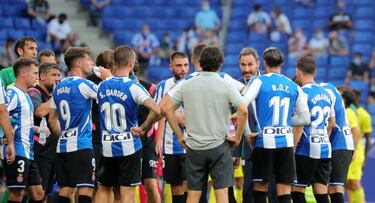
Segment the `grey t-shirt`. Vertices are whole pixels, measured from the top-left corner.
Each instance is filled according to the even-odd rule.
[[[205,150],[214,148],[222,144],[229,133],[229,125],[230,107],[232,106],[236,107],[244,101],[238,90],[232,84],[225,80],[216,72],[202,72],[199,76],[184,80],[182,84],[177,86],[173,95],[170,95],[177,104],[183,104],[185,112],[186,126],[187,135],[186,142],[188,147],[195,150]]]

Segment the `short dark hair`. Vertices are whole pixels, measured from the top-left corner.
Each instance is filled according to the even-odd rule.
[[[297,60],[297,69],[301,71],[306,74],[314,75],[316,72],[316,62],[314,58],[310,56],[303,56]]]
[[[356,96],[353,90],[349,88],[345,87],[343,88],[339,88],[343,99],[344,99],[344,103],[346,108],[353,104],[354,106],[355,104],[355,100]]]
[[[55,54],[52,50],[48,49],[46,49],[42,50],[40,53],[39,51],[38,58],[39,63],[40,61],[42,56],[47,56],[45,57],[54,56],[55,58]]]
[[[114,58],[114,51],[112,49],[108,49],[101,52],[97,57],[95,62],[97,66],[101,66],[105,68],[110,68],[114,67],[115,63]]]
[[[202,67],[203,71],[207,71],[214,72],[218,70],[222,67],[222,65],[224,62],[224,55],[222,51],[217,47],[214,47],[210,46],[203,49],[199,60],[200,66]]]
[[[127,45],[123,45],[118,47],[117,47],[114,52],[114,60],[116,65],[119,66],[123,66],[127,65],[130,61],[131,60],[135,59],[135,53],[132,47],[131,47]]]
[[[182,52],[174,52],[170,57],[170,62],[171,62],[176,58],[188,58],[187,54],[186,54]]]
[[[38,43],[37,40],[32,37],[28,36],[27,36],[25,37],[24,37],[18,40],[17,41],[15,45],[15,52],[17,56],[17,57],[21,57],[20,56],[17,50],[19,48],[23,49],[27,41],[28,42],[33,42],[37,44]]]
[[[199,61],[201,54],[203,49],[207,47],[208,45],[202,43],[197,45],[193,48],[192,53],[192,58],[197,61]]]
[[[59,64],[54,63],[47,62],[40,64],[39,69],[39,78],[41,74],[48,73],[51,69],[55,69],[60,70],[60,69],[58,65]]]
[[[67,65],[69,72],[74,64],[74,63],[77,59],[85,57],[85,55],[88,55],[90,58],[92,55],[90,49],[86,47],[69,47],[65,53],[64,58],[65,64]]]
[[[257,61],[259,60],[259,56],[257,52],[254,48],[250,47],[245,47],[247,48],[243,48],[240,53],[239,55],[239,59],[243,56],[248,55],[252,55],[256,60]]]
[[[279,49],[274,47],[269,47],[271,48],[267,48],[263,53],[263,58],[267,66],[271,67],[278,67],[282,65],[284,61],[284,57],[280,50]]]
[[[33,64],[36,66],[38,66],[38,62],[35,60],[31,58],[23,57],[22,57],[18,59],[17,60],[13,66],[13,69],[15,77],[17,77],[19,74],[20,70],[25,69],[23,68],[27,68]]]

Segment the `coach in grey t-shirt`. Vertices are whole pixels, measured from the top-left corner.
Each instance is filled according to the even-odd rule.
[[[189,191],[188,196],[188,201],[198,202],[201,195],[202,188],[206,185],[208,174],[212,177],[217,202],[228,202],[228,198],[227,187],[234,185],[233,175],[232,152],[231,146],[236,146],[240,143],[241,138],[247,118],[247,107],[242,97],[236,88],[221,77],[218,73],[224,61],[224,56],[220,49],[215,47],[206,47],[202,52],[200,60],[200,64],[203,69],[199,76],[185,79],[177,88],[173,95],[165,103],[161,108],[171,127],[176,134],[180,143],[187,148],[186,173]],[[185,114],[185,120],[187,136],[185,138],[179,127],[174,115],[174,111],[183,103]],[[229,133],[229,119],[231,106],[237,108],[237,131],[235,137],[228,137]]]

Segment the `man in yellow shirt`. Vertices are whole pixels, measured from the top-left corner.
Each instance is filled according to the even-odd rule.
[[[342,94],[346,108],[348,118],[353,135],[355,146],[355,151],[349,168],[348,175],[347,187],[349,195],[349,203],[365,203],[365,196],[364,191],[361,185],[362,169],[364,164],[365,156],[361,140],[364,132],[371,132],[371,119],[367,112],[363,109],[359,110],[358,106],[359,102],[359,98],[358,97],[353,90],[345,89]],[[353,131],[353,127],[354,129],[359,129]]]

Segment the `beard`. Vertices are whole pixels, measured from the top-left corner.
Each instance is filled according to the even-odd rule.
[[[46,84],[45,86],[48,91],[51,92],[53,91],[54,87],[54,85],[53,84],[49,85]]]

